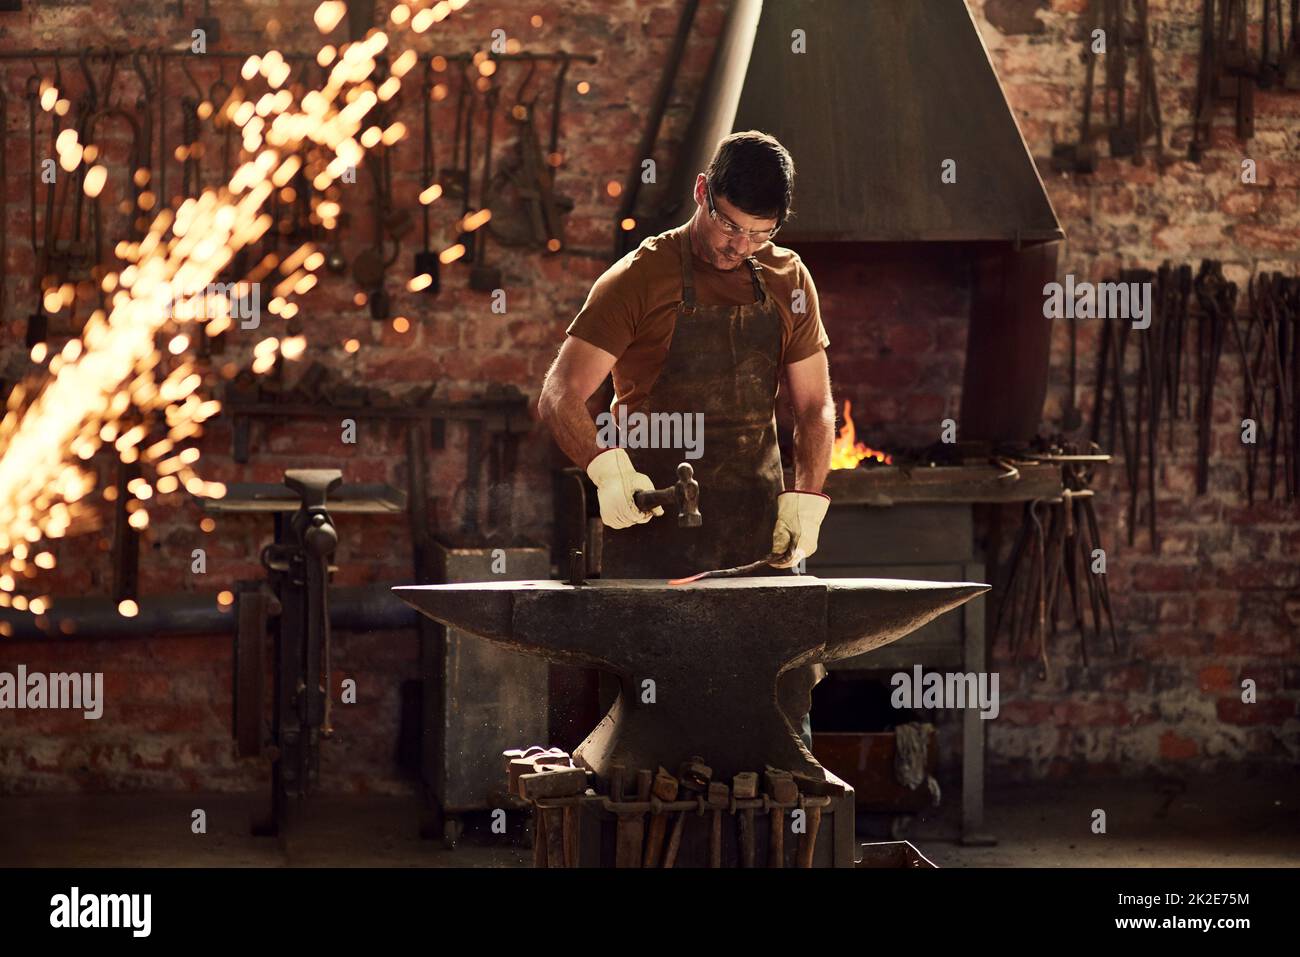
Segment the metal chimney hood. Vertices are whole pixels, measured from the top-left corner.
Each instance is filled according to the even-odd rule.
[[[964,0],[735,0],[676,175],[690,179],[705,166],[721,130],[759,129],[773,134],[790,149],[796,165],[794,216],[782,231],[782,243],[825,241],[1007,241],[1027,245],[1065,238]],[[945,160],[955,160],[956,182],[941,180]],[[800,30],[806,52],[793,51]]]

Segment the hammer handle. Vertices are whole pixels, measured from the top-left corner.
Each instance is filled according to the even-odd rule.
[[[812,868],[816,844],[821,821],[822,810],[820,806],[806,807],[805,831],[800,837],[797,854],[797,864],[799,868]]]
[[[769,814],[769,841],[768,868],[784,868],[784,811],[778,807],[773,807]]]
[[[678,503],[677,490],[675,486],[669,488],[650,491],[639,491],[634,493],[633,498],[635,504],[642,511],[649,512],[659,506],[676,507]]]

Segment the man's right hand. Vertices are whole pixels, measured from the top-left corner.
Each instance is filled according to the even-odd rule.
[[[612,448],[600,453],[591,460],[587,467],[587,474],[597,487],[602,521],[607,528],[620,529],[649,521],[651,517],[663,514],[663,508],[656,506],[652,512],[642,511],[636,504],[633,497],[636,491],[653,491],[654,484],[646,474],[636,472],[625,450],[621,448]]]

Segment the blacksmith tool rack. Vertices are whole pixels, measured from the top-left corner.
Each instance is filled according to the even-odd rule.
[[[698,756],[683,764],[676,777],[665,769],[640,769],[633,775],[635,790],[630,795],[624,789],[626,769],[616,766],[612,773],[609,793],[597,793],[594,773],[575,764],[563,750],[534,748],[504,752],[509,792],[533,808],[533,865],[537,868],[615,867],[673,869],[681,856],[694,866],[756,868],[812,868],[815,861],[823,811],[844,795],[844,788],[832,782],[813,780],[771,767],[764,769],[761,795],[758,772],[737,772],[730,785],[712,780],[712,770]],[[791,828],[795,812],[802,816],[801,828]],[[799,839],[786,844],[788,827]]]
[[[1176,267],[1166,262],[1156,270],[1120,270],[1119,284],[1152,284],[1152,312],[1147,329],[1133,329],[1130,319],[1107,315],[1103,319],[1095,376],[1090,441],[1095,448],[1103,447],[1122,450],[1128,491],[1128,542],[1134,544],[1140,517],[1144,515],[1152,550],[1159,553],[1155,492],[1159,458],[1159,435],[1162,421],[1166,427],[1167,449],[1175,450],[1175,421],[1191,415],[1192,391],[1190,377],[1184,374],[1186,349],[1192,338],[1190,327],[1190,304],[1194,287],[1199,293],[1203,280],[1193,280],[1191,267],[1185,264]],[[1130,340],[1135,344],[1137,370],[1130,370]],[[1146,499],[1145,512],[1139,508],[1142,497]]]
[[[1173,162],[1164,152],[1164,132],[1152,48],[1149,0],[1089,0],[1081,57],[1086,65],[1080,126],[1077,142],[1059,144],[1052,150],[1055,170],[1092,174],[1097,168],[1097,138],[1107,138],[1110,158],[1132,157],[1134,165],[1144,165],[1146,144],[1154,136],[1157,171]],[[1233,104],[1236,136],[1244,142],[1254,135],[1255,90],[1300,91],[1300,0],[1289,0],[1289,25],[1283,11],[1283,0],[1262,0],[1256,14],[1254,0],[1202,0],[1199,65],[1188,159],[1198,163],[1211,142],[1211,129],[1217,105],[1228,101]],[[1095,78],[1098,54],[1093,52],[1093,31],[1099,27],[1104,33],[1102,108],[1104,118],[1100,127],[1094,127]],[[1130,111],[1129,60],[1136,60],[1136,109]],[[1258,48],[1252,46],[1251,37],[1259,36]]]
[[[252,52],[210,49],[202,55],[160,48],[32,49],[0,52],[0,70],[30,72],[26,83],[30,241],[37,266],[29,286],[18,293],[36,300],[27,320],[26,338],[29,349],[50,336],[78,333],[75,303],[53,330],[44,303],[44,293],[67,282],[99,281],[107,267],[102,261],[115,240],[140,237],[157,209],[226,181],[232,171],[232,130],[222,108],[237,87],[239,69]],[[563,86],[571,64],[596,62],[594,55],[556,52],[494,54],[502,80],[509,65],[532,72],[540,63],[554,64],[555,84],[549,107],[549,153],[543,156],[534,127],[537,98],[514,104],[514,116],[521,118],[518,145],[526,170],[518,164],[502,168],[519,182],[520,211],[502,201],[490,230],[507,232],[512,218],[543,216],[543,230],[532,239],[554,252],[564,244],[563,218],[573,207],[572,200],[557,194]],[[145,172],[127,179],[122,197],[136,203],[146,189],[158,197],[152,210],[115,213],[99,199],[85,200],[81,186],[85,165],[43,189],[38,187],[40,161],[55,156],[55,143],[64,125],[76,128],[79,142],[121,151],[118,141],[95,142],[112,125],[126,132],[125,169]],[[301,170],[290,183],[297,198],[284,203],[277,192],[268,203],[274,225],[256,245],[240,251],[222,275],[222,281],[259,278],[243,269],[286,243],[321,242],[320,229],[311,224],[306,176]],[[398,256],[414,222],[409,212],[393,201],[390,178],[383,175],[375,193],[381,211],[378,267],[363,271],[362,287],[375,318],[387,317],[382,269]],[[314,52],[282,54],[295,71],[289,88],[301,91],[317,67]],[[426,54],[419,57],[423,73],[452,64],[467,68],[477,63],[474,53]],[[339,246],[339,231],[350,227],[353,215],[346,210],[339,218],[328,263],[333,274],[343,273],[348,265]],[[67,102],[64,114],[39,108],[41,96],[51,80]],[[7,244],[0,244],[0,290],[7,279]],[[388,164],[386,149],[373,154],[372,169]],[[376,256],[363,249],[357,261],[372,267]],[[48,122],[48,145],[38,143]],[[198,346],[204,355],[209,345],[204,336]],[[385,106],[401,110],[400,97]],[[426,145],[431,134],[427,121],[423,130]],[[12,104],[0,99],[0,114]],[[169,132],[182,142],[169,144]],[[425,92],[417,82],[413,96]]]
[[[467,472],[465,481],[451,498],[460,498],[461,518],[455,537],[463,541],[502,536],[510,527],[511,496],[507,479],[515,469],[519,441],[532,428],[527,409],[527,398],[515,386],[489,385],[478,399],[444,400],[434,398],[436,386],[419,387],[400,395],[374,387],[343,383],[322,364],[313,362],[291,389],[281,391],[276,380],[282,375],[282,362],[261,382],[246,369],[238,373],[227,387],[222,415],[231,416],[234,460],[241,464],[249,462],[254,421],[274,422],[290,418],[340,419],[346,417],[406,422],[409,427],[419,422],[427,434],[410,448],[422,456],[427,446],[439,451],[446,447],[446,426],[449,421],[463,422],[467,432]],[[488,488],[485,497],[482,485],[486,457]],[[427,486],[410,489],[412,495],[427,495]],[[487,503],[486,523],[482,514],[484,498]]]
[[[1152,283],[1153,307],[1150,327],[1134,331],[1128,319],[1104,318],[1097,362],[1090,438],[1095,447],[1102,443],[1123,453],[1128,493],[1128,542],[1134,544],[1137,528],[1144,516],[1152,549],[1159,552],[1155,502],[1161,426],[1165,425],[1167,451],[1174,452],[1177,420],[1194,419],[1196,455],[1195,473],[1196,495],[1208,492],[1216,390],[1225,347],[1234,351],[1242,370],[1243,391],[1238,415],[1255,423],[1255,442],[1243,441],[1247,501],[1253,504],[1261,489],[1260,466],[1267,446],[1266,476],[1268,500],[1294,501],[1300,494],[1297,455],[1300,444],[1300,342],[1300,280],[1277,273],[1262,273],[1250,279],[1243,316],[1237,284],[1226,279],[1221,261],[1206,259],[1193,274],[1191,265],[1165,263],[1156,270],[1120,270],[1119,283]],[[1131,350],[1137,353],[1135,371],[1130,360]]]
[[[1032,648],[1036,640],[1040,679],[1045,679],[1051,669],[1046,650],[1047,629],[1055,637],[1064,604],[1063,593],[1068,589],[1083,665],[1088,666],[1086,616],[1091,612],[1094,639],[1101,640],[1103,613],[1114,650],[1119,651],[1106,575],[1092,571],[1094,549],[1103,549],[1091,488],[1094,468],[1111,460],[1093,443],[1086,451],[1061,443],[1032,461],[1060,463],[1063,489],[1058,496],[1031,500],[1024,504],[1024,516],[1007,563],[995,618],[991,645],[995,647],[1005,623],[1008,635],[1008,652],[1013,661],[1025,647]],[[1080,600],[1086,588],[1087,602]]]
[[[1188,149],[1188,158],[1198,163],[1211,142],[1211,128],[1217,103],[1225,101],[1234,103],[1236,136],[1244,142],[1254,135],[1255,108],[1254,95],[1256,90],[1300,91],[1300,0],[1289,0],[1289,31],[1284,21],[1283,0],[1262,0],[1258,22],[1254,17],[1250,0],[1202,0],[1201,43],[1192,137]],[[1260,37],[1258,50],[1251,48],[1250,37],[1257,33]]]
[[[1133,165],[1144,166],[1147,143],[1153,138],[1158,171],[1173,162],[1164,153],[1164,132],[1152,53],[1148,0],[1090,0],[1087,25],[1082,37],[1084,49],[1081,55],[1086,65],[1081,122],[1077,142],[1060,144],[1052,150],[1054,169],[1080,173],[1095,173],[1097,162],[1096,138],[1107,139],[1111,158],[1132,157]],[[1102,93],[1103,125],[1095,130],[1093,125],[1094,85],[1098,54],[1093,51],[1093,33],[1098,27],[1105,32],[1105,53],[1101,54],[1104,79]],[[1136,99],[1135,117],[1130,115],[1128,78],[1130,58],[1135,61]]]

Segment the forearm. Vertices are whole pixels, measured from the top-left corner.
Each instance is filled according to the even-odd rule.
[[[597,433],[594,422],[585,402],[572,394],[544,392],[538,404],[539,415],[549,428],[558,446],[578,467],[585,469],[591,459],[604,450],[597,443]]]
[[[795,488],[802,491],[821,492],[829,470],[835,430],[835,418],[834,405],[829,399],[820,407],[807,410],[796,416],[794,431]]]

